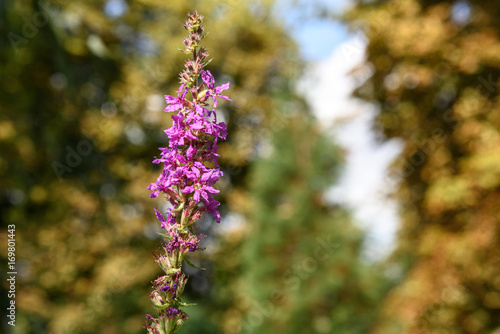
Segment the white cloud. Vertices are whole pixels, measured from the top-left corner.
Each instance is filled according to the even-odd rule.
[[[370,241],[367,247],[367,254],[371,259],[380,258],[391,250],[398,224],[397,203],[387,198],[393,184],[387,181],[387,170],[390,163],[400,151],[400,144],[395,140],[382,143],[376,142],[372,124],[377,112],[376,107],[351,97],[353,90],[371,75],[371,69],[363,66],[365,42],[360,36],[338,46],[328,58],[323,61],[312,64],[296,88],[305,96],[325,130],[332,129],[339,144],[347,151],[346,164],[340,180],[326,195],[330,201],[342,204],[352,209],[355,217],[368,232]],[[350,73],[355,67],[360,67],[355,76]]]

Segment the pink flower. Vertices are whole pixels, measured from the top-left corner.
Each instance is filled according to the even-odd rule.
[[[163,110],[167,112],[172,112],[183,108],[185,103],[185,97],[187,93],[188,89],[185,86],[185,84],[182,84],[179,88],[178,93],[178,97],[171,96],[169,95],[165,95],[166,103],[170,104]]]
[[[229,88],[230,84],[229,82],[220,86],[216,87],[215,86],[215,81],[210,71],[206,70],[207,71],[203,70],[201,72],[202,79],[205,84],[206,84],[207,88],[207,97],[211,97],[213,99],[214,103],[214,108],[218,107],[217,106],[217,99],[215,98],[219,97],[224,99],[230,101],[229,97],[221,95],[221,92]]]
[[[221,170],[212,170],[203,174],[196,168],[192,168],[192,170],[190,173],[186,173],[192,183],[192,184],[185,187],[181,192],[186,194],[193,193],[193,198],[196,203],[200,202],[200,196],[204,198],[208,202],[209,200],[208,193],[217,193],[220,191],[215,189],[211,186],[217,181],[222,174]]]

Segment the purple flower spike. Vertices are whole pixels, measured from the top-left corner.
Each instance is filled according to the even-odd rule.
[[[193,55],[194,59],[187,61],[184,71],[180,75],[181,83],[176,96],[164,95],[167,105],[164,111],[176,113],[172,115],[172,126],[164,131],[168,139],[168,147],[160,147],[160,156],[154,158],[153,163],[162,165],[162,171],[155,181],[146,188],[151,191],[150,197],[155,198],[163,194],[166,200],[170,202],[170,207],[165,214],[155,209],[155,214],[164,230],[161,254],[155,254],[156,261],[165,273],[154,281],[152,290],[149,298],[159,311],[158,318],[146,315],[148,334],[175,333],[184,322],[189,316],[178,308],[187,304],[179,302],[188,277],[182,272],[183,262],[194,267],[186,256],[200,249],[199,243],[203,235],[195,235],[194,223],[208,213],[219,223],[221,218],[218,208],[221,204],[213,197],[220,191],[213,187],[223,174],[216,159],[220,156],[217,152],[219,140],[225,140],[227,136],[227,126],[222,122],[217,122],[216,111],[218,97],[230,101],[227,96],[222,95],[223,91],[229,88],[229,83],[216,87],[214,78],[210,72],[204,69],[208,55],[205,49],[197,47],[205,35],[201,26],[202,16],[195,13],[189,15],[184,27],[190,32],[184,41],[185,53]],[[207,109],[210,97],[213,101],[213,110]],[[204,83],[198,85],[200,74]]]

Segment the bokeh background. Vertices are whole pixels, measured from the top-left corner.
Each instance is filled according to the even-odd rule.
[[[498,334],[500,330],[500,98],[500,4],[495,1],[436,1],[414,0],[360,1],[226,0],[222,1],[92,0],[0,1],[0,197],[2,268],[7,268],[7,224],[16,224],[16,327],[7,326],[7,270],[1,270],[2,333],[31,334],[143,333],[144,315],[155,311],[147,299],[151,282],[160,272],[151,255],[160,243],[153,207],[166,208],[162,199],[150,199],[146,188],[160,171],[150,162],[167,140],[162,130],[170,125],[170,116],[164,112],[164,94],[175,94],[185,56],[181,52],[185,14],[197,10],[204,15],[207,37],[203,43],[214,59],[209,67],[219,83],[231,81],[230,102],[222,103],[220,112],[229,129],[229,138],[220,148],[223,177],[219,183],[223,220],[218,225],[209,217],[199,222],[205,249],[192,259],[206,271],[190,269],[186,300],[199,304],[186,310],[191,317],[178,333],[255,333]]]

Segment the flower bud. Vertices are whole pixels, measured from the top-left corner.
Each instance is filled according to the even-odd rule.
[[[156,307],[161,307],[165,304],[164,303],[163,299],[162,299],[160,294],[155,290],[153,290],[150,295],[149,298]]]

